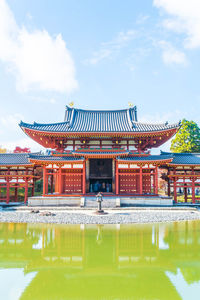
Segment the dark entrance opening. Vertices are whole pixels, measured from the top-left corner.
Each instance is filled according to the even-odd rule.
[[[104,192],[108,193],[112,192],[112,159],[90,159],[89,178],[90,185],[89,186],[89,192],[94,193],[100,192]]]

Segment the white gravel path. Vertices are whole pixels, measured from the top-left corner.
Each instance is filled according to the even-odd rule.
[[[47,210],[48,212],[50,211],[56,215],[52,216],[43,216],[38,213],[32,213],[29,211],[23,211],[18,210],[14,211],[8,211],[0,211],[0,222],[28,223],[47,223],[70,224],[113,224],[136,223],[143,223],[166,222],[188,220],[200,220],[200,211],[196,210],[185,210],[181,211],[165,210],[117,210],[107,210],[107,215],[95,215],[94,211],[90,210],[82,210],[59,211]],[[43,209],[42,213],[45,211]]]

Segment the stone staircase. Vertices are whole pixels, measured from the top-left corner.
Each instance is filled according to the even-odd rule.
[[[102,209],[107,208],[113,208],[123,206],[136,206],[140,205],[145,206],[169,206],[173,205],[173,202],[171,197],[153,196],[144,196],[126,197],[122,197],[118,196],[120,197],[103,197],[102,208]],[[97,206],[96,197],[86,197],[88,196],[81,198],[82,199],[81,204],[82,207],[91,208],[97,208]]]
[[[103,200],[102,205],[102,209],[107,208],[112,208],[116,207],[116,197],[104,197]],[[96,200],[96,197],[85,197],[84,203],[84,207],[89,208],[97,208],[98,206],[98,204]]]

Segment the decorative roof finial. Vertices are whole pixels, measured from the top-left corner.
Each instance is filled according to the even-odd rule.
[[[72,107],[74,106],[74,102],[73,101],[69,103],[69,106]]]
[[[129,107],[132,108],[133,107],[133,103],[132,102],[128,102]]]

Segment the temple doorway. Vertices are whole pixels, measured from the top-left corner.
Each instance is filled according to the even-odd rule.
[[[89,170],[89,192],[92,193],[96,193],[100,192],[111,193],[112,191],[112,159],[90,159]]]

